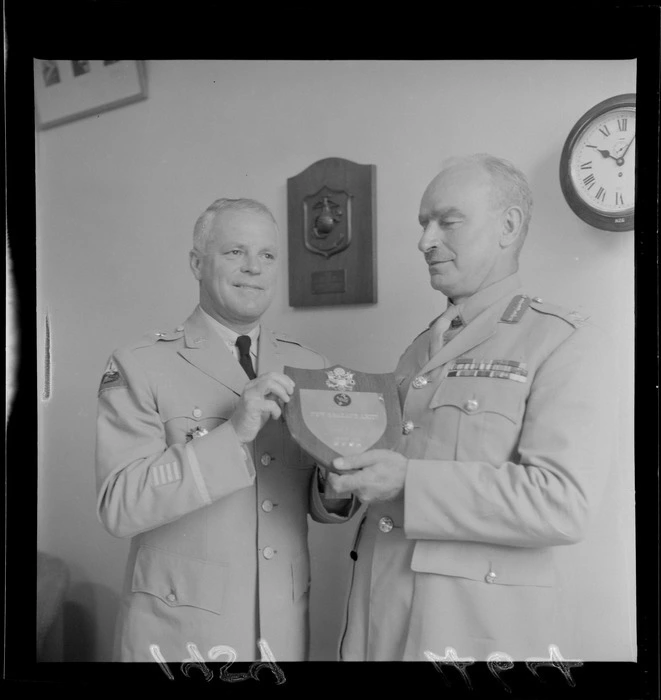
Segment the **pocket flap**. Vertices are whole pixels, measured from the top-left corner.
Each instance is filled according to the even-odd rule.
[[[415,546],[411,564],[412,571],[465,578],[482,582],[486,585],[518,585],[550,587],[554,585],[555,574],[551,551],[547,548],[541,549],[491,546],[480,543],[462,542],[441,542],[421,540]]]
[[[190,606],[204,609],[221,615],[227,569],[227,565],[194,559],[144,545],[139,548],[134,568],[132,582],[132,591],[146,593],[156,596],[171,607]]]
[[[305,551],[294,558],[291,565],[292,577],[292,582],[293,602],[297,601],[310,587],[310,567],[309,556]]]
[[[521,384],[510,380],[480,377],[464,377],[460,378],[445,378],[440,384],[430,401],[429,408],[434,409],[444,405],[455,407],[468,415],[474,415],[486,412],[498,413],[516,424],[520,416],[526,391]]]

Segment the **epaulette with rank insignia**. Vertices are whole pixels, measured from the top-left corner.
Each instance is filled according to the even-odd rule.
[[[173,331],[163,332],[165,331],[151,331],[146,333],[137,340],[128,346],[131,350],[152,345],[161,340],[173,340],[183,337],[183,326],[179,326]]]
[[[571,311],[564,307],[546,303],[541,299],[536,297],[531,300],[531,308],[538,312],[554,316],[560,318],[576,328],[583,326],[587,321],[589,317],[572,310]]]
[[[507,307],[500,319],[501,322],[513,324],[518,323],[524,315],[531,303],[531,299],[525,295],[516,295]]]
[[[165,341],[169,341],[178,339],[182,337],[184,332],[184,326],[180,326],[175,329],[171,331],[155,331],[154,334],[156,340]]]

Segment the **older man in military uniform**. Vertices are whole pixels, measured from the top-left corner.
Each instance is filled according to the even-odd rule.
[[[370,505],[356,535],[354,575],[340,657],[345,660],[418,660],[459,657],[484,661],[497,652],[518,660],[549,655],[549,646],[556,643],[553,548],[578,542],[599,499],[609,464],[612,401],[605,335],[579,315],[524,293],[517,275],[518,257],[530,220],[532,200],[525,177],[508,162],[484,154],[450,162],[425,190],[418,216],[423,233],[418,245],[429,267],[432,287],[448,297],[447,310],[409,345],[395,370],[404,417],[402,439],[396,451],[375,450],[335,461],[337,469],[354,471],[329,477],[335,489],[351,490]]]
[[[282,404],[288,402],[295,385],[282,371],[284,365],[315,369],[327,366],[326,358],[284,335],[260,326],[260,319],[273,298],[278,264],[278,230],[268,208],[252,200],[220,200],[211,205],[196,223],[190,264],[200,289],[200,304],[182,325],[171,331],[152,333],[113,354],[100,384],[97,435],[98,516],[110,534],[132,538],[117,636],[117,658],[123,661],[174,661],[207,658],[210,650],[231,646],[240,662],[261,659],[264,641],[277,661],[305,660],[307,654],[310,569],[307,542],[307,513],[320,522],[343,522],[357,506],[346,499],[327,500],[310,460],[292,440],[281,418]]]

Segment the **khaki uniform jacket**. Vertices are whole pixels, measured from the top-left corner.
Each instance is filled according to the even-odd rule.
[[[602,491],[610,463],[613,408],[608,338],[577,315],[520,294],[518,277],[513,276],[482,291],[482,310],[452,337],[434,357],[428,358],[429,330],[417,337],[401,358],[396,370],[405,427],[398,450],[410,459],[403,494],[397,501],[371,504],[356,536],[357,554],[340,657],[345,660],[426,660],[426,650],[443,657],[450,646],[458,656],[484,661],[495,652],[507,653],[515,660],[549,656],[549,645],[556,643],[553,548],[579,542]]]
[[[290,437],[283,420],[269,420],[252,444],[242,447],[229,420],[248,378],[215,331],[206,324],[199,306],[183,326],[172,333],[156,333],[113,354],[99,390],[96,463],[99,519],[114,536],[132,538],[116,639],[117,661],[155,661],[159,652],[168,663],[191,658],[187,645],[193,643],[206,661],[211,648],[226,645],[235,649],[239,662],[260,659],[257,640],[264,639],[278,661],[305,660],[308,646],[308,596],[310,569],[307,541],[307,514],[322,522],[340,522],[345,519],[326,511],[319,495],[313,462]],[[285,365],[314,369],[328,366],[324,357],[277,333],[262,328],[259,341],[258,372],[281,371]]]

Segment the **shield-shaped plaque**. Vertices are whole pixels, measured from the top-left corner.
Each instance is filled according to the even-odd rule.
[[[311,370],[289,367],[284,367],[284,373],[294,380],[296,387],[292,397],[285,407],[285,418],[291,435],[307,453],[314,457],[321,466],[332,470],[332,460],[338,457],[362,453],[370,449],[394,449],[401,437],[401,410],[394,375],[363,373],[337,366],[321,370]]]

